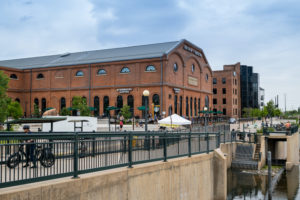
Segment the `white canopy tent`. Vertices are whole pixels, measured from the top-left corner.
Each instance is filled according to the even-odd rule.
[[[159,126],[177,127],[183,125],[191,125],[191,121],[188,120],[176,114],[174,114],[172,115],[167,117],[163,119],[158,121],[158,123],[161,125]]]

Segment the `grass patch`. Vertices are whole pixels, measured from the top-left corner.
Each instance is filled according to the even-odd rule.
[[[279,169],[283,167],[283,166],[272,165],[272,170]],[[266,165],[261,169],[264,170],[268,170],[268,165]]]

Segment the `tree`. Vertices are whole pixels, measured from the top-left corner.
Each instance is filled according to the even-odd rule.
[[[244,108],[243,111],[243,116],[244,118],[248,118],[251,117],[252,109],[253,108]]]
[[[13,119],[20,119],[18,118],[22,117],[23,113],[23,110],[19,102],[15,101],[11,101],[11,100],[10,98],[7,108],[7,116],[9,117],[13,117]]]
[[[66,116],[70,115],[70,111],[65,107],[63,108],[62,109],[60,113],[61,116]]]
[[[272,117],[276,116],[274,115],[275,113],[274,114],[275,111],[275,106],[273,100],[271,100],[267,103],[266,107],[267,113],[268,111],[268,116],[272,118]]]
[[[82,96],[74,96],[72,102],[72,108],[78,110],[76,111],[80,111],[80,116],[90,116],[91,113],[89,107],[87,105],[86,99],[81,97]]]
[[[122,109],[121,107],[121,113],[123,116],[125,120],[125,121],[130,118],[131,118],[130,106],[126,105],[124,105]]]
[[[253,109],[251,111],[251,116],[254,117],[261,117],[261,110],[257,108]]]
[[[34,104],[34,110],[33,115],[38,118],[39,116],[40,118],[40,110],[38,105],[36,104]]]
[[[278,117],[282,115],[282,113],[280,109],[278,108],[277,107],[274,111],[274,116]]]
[[[9,79],[8,78],[3,72],[4,71],[0,71],[0,122],[4,122],[6,120],[7,116],[7,107],[9,99],[8,98],[6,93],[8,86]]]
[[[261,111],[261,116],[262,118],[266,118],[268,114],[268,112],[266,107],[265,105]]]

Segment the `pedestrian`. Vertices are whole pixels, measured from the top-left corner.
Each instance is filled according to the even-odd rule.
[[[25,144],[26,148],[26,164],[22,167],[26,167],[30,166],[29,162],[31,161],[33,164],[34,165],[30,168],[36,168],[36,159],[34,151],[35,153],[35,148],[36,144],[35,146],[34,141],[33,139],[29,139],[25,141],[26,145]],[[29,125],[25,125],[24,124],[23,129],[26,135],[27,134],[31,134],[30,127]]]
[[[120,131],[122,131],[123,125],[124,121],[123,123],[124,119],[123,115],[121,115],[119,121],[120,119]]]

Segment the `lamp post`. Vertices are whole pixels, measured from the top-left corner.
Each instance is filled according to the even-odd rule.
[[[207,131],[207,111],[208,109],[205,105],[204,109],[204,113],[205,123],[205,134]]]
[[[148,131],[148,126],[147,128],[148,123],[147,125],[148,121],[148,113],[147,115],[148,107],[148,99],[147,99],[149,95],[150,91],[149,93],[149,90],[144,90],[143,92],[143,96],[145,96],[145,131]]]

